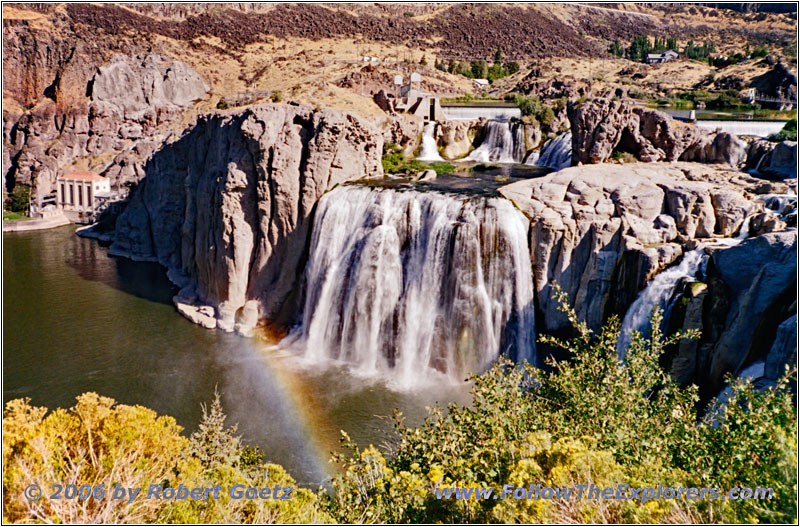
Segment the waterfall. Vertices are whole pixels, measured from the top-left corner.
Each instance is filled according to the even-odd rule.
[[[524,125],[518,122],[512,123],[505,121],[488,121],[484,127],[484,137],[481,145],[469,155],[465,160],[477,162],[518,163],[522,161],[526,152],[525,144]]]
[[[797,196],[793,194],[766,194],[755,196],[755,199],[764,202],[766,210],[770,211],[778,215],[780,219],[785,221],[791,216],[797,214]]]
[[[696,279],[698,275],[704,276],[708,256],[703,249],[711,244],[733,246],[737,245],[749,237],[749,225],[753,215],[744,218],[737,236],[733,238],[726,238],[716,239],[712,242],[702,243],[695,249],[685,254],[678,265],[670,267],[655,276],[640,293],[635,301],[628,309],[622,323],[617,348],[620,359],[624,359],[625,352],[630,344],[633,331],[637,331],[644,335],[651,330],[649,318],[654,308],[658,306],[663,310],[666,318],[668,304],[681,280],[686,279]]]
[[[301,320],[286,341],[313,364],[327,359],[347,363],[358,373],[383,376],[401,387],[434,381],[462,382],[470,372],[482,372],[501,352],[518,361],[535,362],[535,337],[532,275],[527,241],[528,221],[509,201],[499,198],[467,199],[462,195],[355,186],[341,186],[323,196],[316,212],[306,274],[306,298]]]
[[[703,272],[708,258],[704,250],[705,246],[701,244],[698,248],[685,254],[679,264],[669,268],[656,275],[647,285],[627,311],[622,323],[617,348],[619,358],[624,359],[625,353],[631,341],[633,331],[638,331],[643,334],[651,330],[649,317],[656,306],[660,306],[662,310],[666,308],[668,303],[680,281],[685,278],[696,278],[698,271]]]
[[[535,165],[548,167],[556,170],[560,170],[571,166],[572,162],[572,139],[571,132],[566,132],[546,142],[537,156],[531,155],[526,163],[530,165]]]
[[[420,152],[417,159],[423,161],[428,161],[432,162],[445,160],[439,155],[435,136],[435,132],[437,124],[434,120],[424,125]]]
[[[521,110],[515,106],[450,106],[442,105],[442,111],[446,120],[478,120],[482,118],[490,120],[500,120],[519,119],[522,117]]]
[[[713,131],[718,130],[736,135],[749,135],[761,137],[767,137],[780,131],[786,123],[785,121],[724,120],[699,120],[694,123],[697,128]]]

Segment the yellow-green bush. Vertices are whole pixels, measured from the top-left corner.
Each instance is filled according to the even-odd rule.
[[[317,493],[298,488],[294,480],[279,466],[242,462],[251,451],[242,448],[232,430],[219,427],[224,419],[217,398],[200,426],[211,433],[197,433],[187,440],[172,417],[158,415],[153,411],[140,406],[117,405],[113,399],[88,393],[78,396],[76,405],[68,410],[58,409],[46,416],[46,408],[32,407],[27,399],[8,402],[3,415],[3,520],[9,522],[103,523],[221,523],[321,523],[331,520],[320,508]],[[54,484],[103,485],[109,495],[114,484],[142,488],[140,496],[129,503],[125,500],[99,499],[49,499]],[[189,500],[143,499],[150,484],[173,487],[222,487],[221,499]],[[231,486],[238,483],[251,487],[293,487],[292,499],[230,499],[227,493]],[[24,487],[36,483],[44,492],[39,501],[28,501],[23,495]],[[221,443],[232,455],[217,455]],[[213,451],[215,455],[197,456],[200,450]]]

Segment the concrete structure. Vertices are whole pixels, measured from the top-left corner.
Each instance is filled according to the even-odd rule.
[[[472,79],[473,87],[476,91],[480,91],[488,88],[490,84],[488,80],[486,79]]]
[[[95,214],[100,211],[98,206],[108,198],[112,197],[109,180],[97,174],[89,172],[73,172],[57,178],[57,204],[65,213],[67,217],[74,221],[85,222],[93,222]]]
[[[648,54],[646,58],[646,64],[662,63],[679,58],[679,53],[673,50],[670,50],[660,54]]]
[[[415,72],[410,75],[410,80],[408,84],[402,85],[403,79],[402,75],[396,75],[394,79],[395,87],[400,86],[399,91],[399,96],[396,101],[391,104],[393,110],[399,112],[406,112],[421,117],[425,120],[441,120],[443,116],[439,97],[432,95],[421,90],[421,75]]]

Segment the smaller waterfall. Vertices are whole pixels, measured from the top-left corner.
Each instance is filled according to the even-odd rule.
[[[654,308],[658,306],[666,313],[670,299],[674,296],[675,290],[682,279],[695,279],[699,275],[704,277],[708,256],[705,252],[704,248],[712,243],[719,245],[735,246],[748,238],[751,216],[746,216],[743,221],[738,234],[735,238],[725,238],[717,239],[713,242],[700,244],[696,249],[685,254],[679,264],[663,271],[654,277],[640,293],[635,301],[628,309],[622,323],[617,348],[620,359],[624,359],[625,352],[630,344],[633,331],[638,331],[642,334],[648,333],[651,329],[649,318]]]
[[[437,124],[434,120],[425,124],[422,137],[420,152],[417,158],[418,160],[423,161],[435,162],[444,160],[439,154],[435,137],[435,133]]]
[[[633,331],[638,331],[643,334],[651,330],[649,318],[653,310],[657,305],[664,311],[680,280],[686,278],[695,278],[699,272],[703,273],[708,257],[704,250],[705,244],[685,254],[679,264],[669,268],[656,275],[641,292],[635,301],[629,308],[623,320],[617,345],[617,350],[620,360],[624,359],[625,353],[631,342]]]
[[[522,162],[526,151],[525,146],[524,125],[520,123],[512,123],[505,121],[488,121],[484,128],[484,138],[480,146],[471,153],[465,160],[477,162],[516,163]]]
[[[560,170],[571,166],[572,162],[572,137],[569,131],[545,142],[538,155],[531,154],[525,164],[543,166],[556,170]]]
[[[791,216],[797,214],[797,196],[792,194],[765,194],[754,197],[755,199],[764,202],[766,209],[778,215],[782,220],[786,221]]]

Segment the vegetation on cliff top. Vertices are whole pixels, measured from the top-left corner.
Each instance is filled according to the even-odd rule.
[[[776,134],[772,134],[768,139],[771,141],[778,142],[788,140],[793,141],[797,141],[797,119],[793,118],[786,122],[784,126],[781,131]]]
[[[439,175],[447,173],[451,173],[455,170],[455,166],[446,162],[426,162],[413,159],[406,159],[400,147],[393,143],[386,143],[383,150],[382,163],[384,174],[403,174],[408,175],[415,174],[424,170],[431,169]]]
[[[433,408],[422,427],[406,427],[401,414],[396,415],[397,440],[389,457],[372,446],[361,450],[344,435],[344,445],[350,453],[333,455],[343,470],[333,480],[333,493],[296,488],[292,500],[232,499],[170,500],[53,500],[27,501],[22,490],[33,482],[48,490],[53,483],[138,486],[155,484],[229,488],[238,482],[252,487],[297,486],[281,467],[263,463],[259,451],[242,446],[234,428],[226,428],[218,396],[205,412],[199,430],[187,439],[173,419],[138,406],[117,405],[113,400],[90,393],[79,396],[75,407],[50,413],[21,399],[8,402],[3,415],[4,521],[107,522],[208,522],[253,523],[360,522],[370,523],[441,522],[648,522],[791,522],[796,516],[796,419],[786,375],[776,388],[757,392],[748,381],[734,380],[727,404],[714,403],[704,415],[697,415],[697,387],[680,388],[657,363],[666,345],[697,335],[688,333],[665,338],[655,329],[648,338],[635,334],[623,364],[616,356],[619,321],[613,317],[597,336],[580,323],[560,292],[562,305],[576,329],[577,337],[568,342],[545,336],[542,340],[569,353],[570,360],[549,363],[543,371],[502,361],[485,374],[474,377],[472,405]],[[521,500],[435,499],[434,490],[439,487],[501,488],[506,484],[523,487],[538,483],[553,487],[581,484],[692,487],[771,487],[776,492],[772,500],[654,500],[643,504],[636,500]],[[656,311],[652,326],[658,329],[661,315]]]

